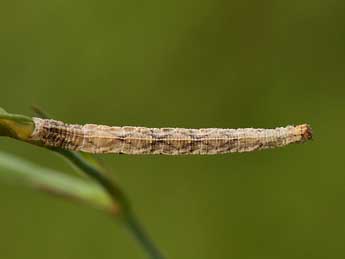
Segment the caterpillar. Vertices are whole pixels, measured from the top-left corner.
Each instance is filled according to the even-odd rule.
[[[59,121],[48,119],[33,118],[35,128],[30,138],[32,140],[39,141],[46,146],[60,148],[73,151],[80,151],[90,153],[139,154],[190,155],[188,154],[211,155],[238,152],[249,152],[271,148],[282,147],[292,143],[302,143],[312,138],[312,131],[309,125],[305,124],[294,126],[289,126],[272,129],[255,129],[251,128],[229,129],[210,128],[200,129],[170,128],[159,128],[131,127],[127,126],[121,127],[90,124],[81,125],[69,124]]]

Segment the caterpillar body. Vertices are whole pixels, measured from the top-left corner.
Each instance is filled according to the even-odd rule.
[[[138,154],[150,154],[181,155],[196,154],[205,155],[220,154],[236,152],[248,152],[285,146],[292,143],[302,143],[312,138],[312,131],[309,125],[305,124],[294,126],[281,127],[273,129],[255,129],[251,128],[237,129],[222,129],[214,128],[196,129],[174,128],[159,128],[131,127],[127,126],[121,127],[90,124],[80,125],[70,124],[66,124],[60,121],[48,119],[33,118],[35,125],[35,129],[31,136],[31,140],[39,141],[45,146],[61,148],[68,150],[92,153]]]

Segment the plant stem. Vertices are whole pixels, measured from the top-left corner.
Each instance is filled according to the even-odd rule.
[[[101,186],[103,187],[106,192],[110,196],[114,203],[118,204],[121,211],[127,211],[129,208],[129,203],[122,191],[118,188],[108,176],[103,172],[84,158],[80,153],[58,149],[52,149],[63,156],[71,162],[75,166],[94,180]]]
[[[140,244],[146,252],[150,259],[163,259],[163,256],[150,238],[137,219],[133,211],[130,206],[128,201],[122,191],[101,171],[88,161],[79,153],[59,149],[55,151],[62,155],[69,160],[77,167],[100,184],[106,191],[110,196],[115,204],[117,204],[119,216],[125,226],[128,230],[135,238]]]
[[[158,249],[148,236],[146,232],[144,230],[136,217],[133,212],[127,214],[125,218],[123,220],[124,224],[132,235],[133,235],[145,250],[150,258],[155,259],[163,259],[165,258]]]

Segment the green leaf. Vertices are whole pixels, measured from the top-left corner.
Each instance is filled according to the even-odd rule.
[[[25,186],[56,195],[62,196],[75,201],[80,201],[109,212],[114,213],[116,209],[110,196],[97,184],[92,182],[88,182],[75,177],[70,176],[57,171],[33,164],[33,163],[9,154],[0,151],[0,178],[4,179],[13,184]]]

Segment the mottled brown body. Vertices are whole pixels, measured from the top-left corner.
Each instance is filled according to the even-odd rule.
[[[41,141],[44,145],[52,147],[58,147],[63,149],[93,153],[141,154],[155,154],[176,155],[199,154],[219,154],[237,152],[247,152],[284,146],[293,143],[300,143],[312,138],[312,133],[310,127],[306,124],[273,129],[254,129],[250,128],[242,129],[219,129],[215,128],[197,129],[171,128],[121,127],[113,127],[93,124],[79,125],[66,124],[59,121],[33,118],[35,123],[35,130],[31,137],[32,140]]]

